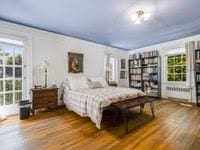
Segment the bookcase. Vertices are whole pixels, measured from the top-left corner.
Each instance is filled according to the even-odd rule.
[[[140,89],[142,90],[142,70],[141,61],[142,63],[141,55],[139,54],[132,54],[134,55],[130,55],[129,62],[129,87]]]
[[[150,51],[152,52],[147,52],[130,55],[129,59],[129,85],[131,88],[135,88],[143,90],[148,96],[156,97],[160,97],[161,95],[161,88],[160,69],[160,59],[158,51]]]
[[[195,50],[195,79],[196,93],[196,100],[197,106],[200,106],[200,48],[199,50]]]

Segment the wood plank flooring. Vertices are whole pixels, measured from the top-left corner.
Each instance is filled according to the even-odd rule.
[[[120,121],[115,128],[112,124],[109,116],[104,118],[102,130],[98,130],[92,122],[87,118],[82,118],[74,113],[64,108],[58,109],[56,111],[46,112],[42,112],[27,120],[20,121],[17,116],[9,117],[6,121],[0,122],[0,150],[10,150],[14,149],[19,150],[58,150],[63,149],[100,150],[104,150],[112,149],[110,150],[125,149],[150,150],[194,150],[200,149],[200,108],[194,107],[187,107],[174,102],[164,100],[162,101],[156,102],[155,108],[156,114],[156,118],[152,121],[150,110],[148,105],[145,106],[144,114],[139,114],[137,109],[134,108],[129,126],[133,128],[128,135],[124,135],[124,126]]]

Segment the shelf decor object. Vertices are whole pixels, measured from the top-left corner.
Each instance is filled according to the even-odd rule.
[[[157,97],[161,97],[161,87],[160,68],[160,59],[158,51],[150,51],[152,52],[147,52],[130,55],[129,62],[129,86],[132,88],[136,88],[141,90],[145,92],[148,96]]]

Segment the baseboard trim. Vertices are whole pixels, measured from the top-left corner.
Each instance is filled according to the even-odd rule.
[[[190,106],[188,105],[193,106],[197,106],[196,103],[194,103],[187,101],[179,99],[175,99],[169,98],[171,99],[166,98],[162,98],[162,100],[164,100],[177,103],[183,106]]]

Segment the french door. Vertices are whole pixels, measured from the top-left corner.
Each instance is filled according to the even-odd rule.
[[[0,39],[0,109],[0,113],[2,113],[6,115],[16,114],[17,110],[17,103],[21,100],[23,99],[23,87],[24,83],[23,76],[23,55],[24,49],[23,42],[9,42],[1,41]]]

